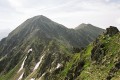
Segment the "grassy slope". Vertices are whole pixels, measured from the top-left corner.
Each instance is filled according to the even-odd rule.
[[[84,71],[81,71],[83,72],[79,75],[78,79],[87,80],[105,80],[109,74],[110,70],[115,67],[115,65],[118,61],[119,58],[120,60],[120,34],[116,34],[116,35],[112,37],[108,37],[107,35],[105,36],[101,36],[99,39],[99,43],[101,43],[105,45],[104,47],[106,51],[105,52],[106,55],[103,57],[102,58],[102,59],[99,64],[97,64],[93,61],[90,60],[92,59],[88,59],[86,64],[90,64],[86,66],[84,66]],[[113,79],[115,80],[119,80],[120,78],[120,72],[119,70],[115,73],[115,77]],[[90,56],[91,50],[88,46],[87,50],[88,48],[89,58]],[[90,46],[93,47],[93,45]],[[87,54],[86,52],[85,54]]]
[[[103,56],[99,62],[99,64],[95,61],[91,60],[91,53],[92,49],[96,46],[94,45],[99,45],[95,43],[92,43],[84,50],[82,52],[71,55],[70,61],[65,64],[65,68],[60,73],[56,75],[57,77],[55,79],[63,80],[67,76],[67,72],[68,74],[70,70],[74,69],[72,66],[75,65],[76,65],[76,68],[78,63],[78,62],[83,61],[85,62],[85,64],[83,68],[83,69],[79,75],[80,76],[77,76],[76,80],[106,80],[106,79],[110,74],[111,69],[114,69],[115,68],[115,64],[117,64],[119,62],[120,58],[120,33],[115,35],[111,37],[110,37],[107,35],[103,36],[105,35],[100,36],[98,40],[99,40],[98,43],[106,45],[102,48],[98,48],[101,50],[105,51],[105,56]],[[112,80],[119,80],[120,78],[120,71],[119,69],[114,73],[111,74],[115,76],[112,77]],[[74,70],[73,71],[72,75],[74,76],[75,74]]]

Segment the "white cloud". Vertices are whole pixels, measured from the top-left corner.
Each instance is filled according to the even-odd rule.
[[[120,19],[119,17],[116,21],[117,24],[120,24]]]
[[[110,2],[110,0],[105,0],[106,2]]]
[[[21,7],[22,5],[22,4],[21,0],[8,0],[11,6],[16,7]]]

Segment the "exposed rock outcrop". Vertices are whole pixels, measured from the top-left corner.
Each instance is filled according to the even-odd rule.
[[[109,36],[113,36],[115,34],[119,32],[120,31],[116,28],[118,27],[111,26],[110,27],[106,29],[106,36],[108,33]]]

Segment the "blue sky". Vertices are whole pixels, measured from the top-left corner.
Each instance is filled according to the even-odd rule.
[[[120,30],[120,0],[0,0],[0,34],[4,34],[2,37],[6,36],[8,33],[14,29],[23,22],[27,19],[37,15],[43,15],[53,20],[54,21],[62,24],[69,28],[73,28],[78,26],[79,24],[84,23],[90,23],[94,25],[102,28],[106,28],[110,26],[110,25],[117,26]],[[1,38],[1,35],[0,37]]]

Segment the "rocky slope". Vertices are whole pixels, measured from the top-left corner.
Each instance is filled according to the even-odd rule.
[[[77,60],[79,65],[82,67],[85,65],[84,61],[81,61],[79,64],[79,55],[75,52],[80,52],[82,47],[85,47],[102,33],[104,32],[104,30],[87,24],[84,28],[78,29],[69,29],[62,25],[52,21],[44,16],[40,15],[42,16],[36,16],[27,20],[19,26],[13,31],[5,38],[1,40],[0,45],[0,80],[42,80],[43,79],[48,80],[55,80],[59,78],[57,77],[61,77],[61,79],[68,79],[67,75],[69,75],[68,72],[70,68],[73,64],[74,60]],[[80,67],[76,68],[79,69],[79,68]],[[77,78],[77,77],[78,76],[74,77]]]
[[[83,50],[72,55],[66,63],[65,61],[64,67],[59,69],[59,71],[55,72],[55,74],[53,73],[46,77],[45,75],[45,80],[120,80],[120,47],[120,33],[116,27],[110,26],[110,28],[107,28],[107,29],[106,33],[98,37],[94,42],[90,44]]]

